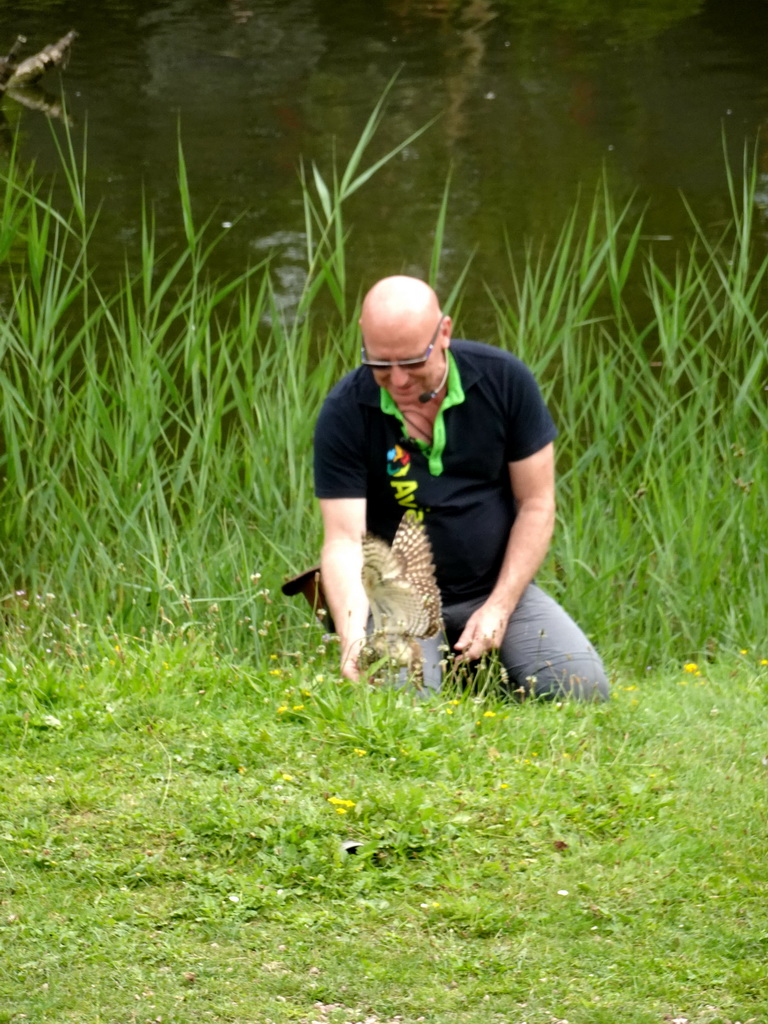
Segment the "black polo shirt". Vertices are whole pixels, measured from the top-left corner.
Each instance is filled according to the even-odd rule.
[[[314,445],[315,491],[318,498],[367,498],[367,530],[390,542],[405,511],[412,508],[423,518],[431,541],[443,603],[448,604],[488,594],[498,578],[515,512],[507,463],[522,460],[544,448],[558,433],[531,371],[514,355],[477,342],[455,340],[451,342],[448,392],[435,423],[432,445],[407,438],[403,420],[387,392],[378,387],[369,368],[361,366],[344,377],[329,393],[317,421]]]

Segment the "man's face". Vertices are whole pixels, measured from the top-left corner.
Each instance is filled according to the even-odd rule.
[[[437,388],[442,380],[445,368],[445,352],[450,340],[450,318],[441,316],[430,336],[428,325],[421,324],[412,330],[402,333],[397,337],[372,335],[363,339],[363,363],[370,366],[378,385],[386,389],[397,404],[407,404],[418,399],[419,395]]]

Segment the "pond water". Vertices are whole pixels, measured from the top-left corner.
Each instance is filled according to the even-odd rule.
[[[479,336],[491,323],[483,286],[510,292],[507,247],[517,254],[556,235],[580,192],[592,194],[604,167],[617,199],[647,210],[646,232],[671,248],[684,246],[691,227],[680,196],[682,190],[703,222],[714,227],[729,216],[723,139],[733,168],[740,169],[745,145],[756,152],[768,195],[768,148],[759,131],[768,125],[768,4],[763,0],[309,0],[103,0],[98,4],[32,0],[28,3],[0,2],[0,51],[6,52],[18,33],[27,36],[29,53],[75,29],[80,33],[66,71],[49,73],[43,86],[53,97],[65,96],[78,152],[87,133],[88,188],[93,207],[102,203],[96,257],[103,270],[122,266],[124,249],[136,253],[142,192],[154,203],[160,240],[168,244],[182,237],[177,188],[177,134],[180,130],[197,218],[233,224],[216,256],[216,270],[228,274],[272,252],[280,293],[289,307],[301,281],[304,254],[299,162],[314,160],[328,175],[335,148],[340,164],[350,154],[375,103],[397,73],[370,157],[379,157],[433,118],[436,122],[350,201],[348,263],[352,295],[389,271],[427,274],[435,224],[448,172],[452,186],[440,284],[447,288],[475,251],[464,312]],[[20,128],[22,159],[48,174],[58,165],[47,118],[5,96],[1,107],[8,132]]]

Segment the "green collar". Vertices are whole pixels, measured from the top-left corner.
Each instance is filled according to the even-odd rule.
[[[412,442],[416,444],[427,457],[429,470],[431,476],[440,476],[443,471],[443,455],[446,443],[446,433],[444,419],[444,410],[463,403],[465,396],[457,364],[449,348],[447,354],[449,369],[447,383],[447,394],[438,411],[434,424],[432,443],[413,438]],[[407,435],[407,425],[403,415],[388,392],[382,387],[380,393],[380,407],[383,412],[394,416],[399,420]]]

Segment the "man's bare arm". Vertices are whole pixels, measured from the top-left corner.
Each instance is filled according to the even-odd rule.
[[[511,484],[517,505],[517,515],[510,533],[504,560],[496,583],[487,600],[469,619],[455,646],[466,660],[477,659],[492,648],[500,646],[509,619],[525,589],[534,577],[548,550],[554,527],[555,513],[554,447],[551,443],[527,459],[509,464]]]
[[[320,499],[320,506],[324,527],[324,539],[321,557],[321,572],[323,587],[340,640],[341,648],[341,672],[349,679],[358,679],[357,655],[366,632],[369,608],[361,577],[362,565],[362,538],[366,528],[366,499]]]

